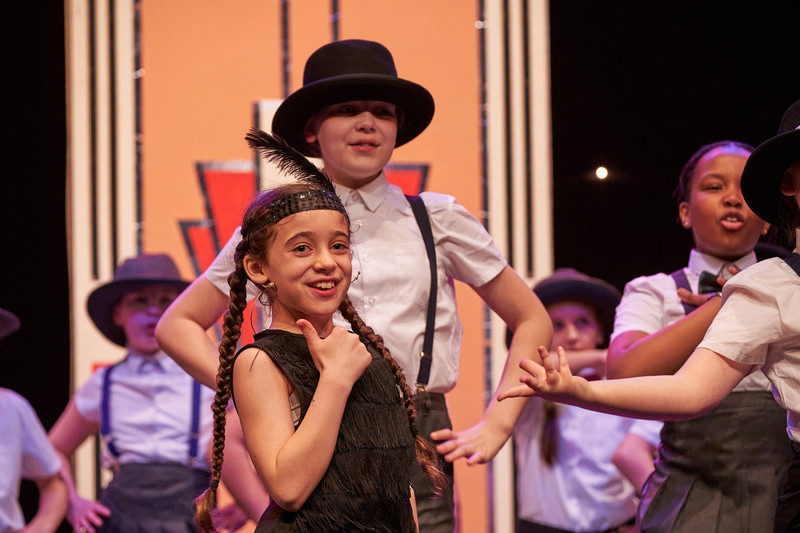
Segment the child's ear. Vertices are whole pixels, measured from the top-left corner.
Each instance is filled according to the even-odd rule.
[[[313,145],[318,139],[316,122],[313,116],[306,124],[303,132],[305,140],[309,145]]]
[[[683,227],[687,228],[691,228],[691,222],[689,214],[689,203],[684,201],[679,204],[679,218]]]
[[[268,271],[265,266],[250,255],[246,255],[243,261],[243,265],[248,278],[258,285],[264,285],[269,279]]]

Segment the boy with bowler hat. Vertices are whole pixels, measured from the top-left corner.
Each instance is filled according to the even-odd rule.
[[[115,271],[113,280],[98,287],[88,296],[87,309],[94,324],[107,339],[127,350],[126,358],[116,364],[97,370],[74,395],[50,432],[50,439],[62,458],[62,472],[70,489],[68,520],[76,531],[89,532],[147,531],[154,532],[196,531],[193,520],[193,501],[207,486],[209,478],[206,451],[210,443],[212,418],[209,406],[213,399],[213,391],[201,386],[160,350],[155,339],[155,326],[163,311],[186,286],[171,258],[164,254],[143,254],[123,261]],[[105,445],[100,453],[103,466],[113,471],[113,478],[97,501],[86,500],[77,494],[69,472],[69,458],[80,444],[98,431]]]
[[[10,389],[0,388],[0,484],[0,532],[56,531],[63,518],[67,507],[67,489],[59,473],[61,464],[34,409],[26,399]],[[37,512],[27,525],[18,501],[21,477],[35,482],[39,492]],[[0,308],[0,341],[20,329],[21,322],[15,314]]]
[[[431,270],[424,238],[409,201],[398,187],[388,184],[384,171],[395,147],[409,142],[423,132],[434,115],[434,100],[420,84],[398,77],[391,52],[379,43],[357,39],[330,43],[316,50],[306,62],[303,87],[288,96],[275,113],[271,130],[305,155],[320,157],[352,221],[353,270],[361,272],[348,293],[360,316],[380,333],[409,380],[417,384],[418,425],[420,432],[434,440],[449,440],[437,448],[450,461],[465,455],[474,463],[491,460],[509,436],[525,402],[499,405],[493,398],[481,422],[463,433],[452,433],[444,395],[456,385],[462,330],[456,307],[454,279],[469,284],[515,333],[509,359],[501,383],[516,384],[519,373],[517,362],[540,344],[550,345],[551,323],[542,305],[500,253],[481,223],[450,196],[427,192],[420,194],[430,226],[431,251],[435,252],[435,281],[431,283]],[[209,386],[215,383],[218,352],[205,333],[228,306],[227,276],[234,270],[232,254],[241,237],[238,231],[212,265],[169,308],[159,324],[157,335],[162,347],[196,378]],[[455,527],[452,486],[437,500],[417,466],[411,471],[421,531],[452,531]],[[432,336],[432,349],[423,349],[426,331]],[[257,296],[258,287],[250,286],[250,298]],[[346,325],[337,313],[336,324]],[[431,318],[425,318],[430,304]]]

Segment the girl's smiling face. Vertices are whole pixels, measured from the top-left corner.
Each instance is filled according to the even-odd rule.
[[[275,225],[275,235],[266,254],[266,261],[261,261],[250,256],[245,256],[245,267],[251,280],[262,285],[272,281],[276,288],[268,291],[272,301],[272,327],[289,331],[300,332],[296,325],[298,319],[303,318],[311,322],[321,336],[327,335],[333,327],[332,316],[345,296],[350,285],[351,269],[349,230],[345,217],[337,211],[324,209],[300,212],[286,217]]]
[[[738,147],[723,146],[711,150],[700,159],[695,168],[690,183],[688,201],[681,202],[679,206],[679,217],[684,227],[691,228],[697,250],[724,260],[733,261],[751,252],[762,233],[768,228],[768,224],[756,216],[745,203],[741,191],[741,175],[749,153]]]
[[[333,182],[352,188],[358,188],[368,183],[378,176],[389,161],[395,147],[398,127],[398,116],[396,106],[387,102],[365,100],[344,102],[326,107],[314,115],[307,126],[305,134],[306,140],[309,144],[317,143],[321,152],[325,171]]]

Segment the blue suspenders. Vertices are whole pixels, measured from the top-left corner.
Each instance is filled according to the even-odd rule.
[[[104,375],[103,382],[101,402],[101,434],[110,453],[115,457],[119,457],[119,453],[115,446],[110,427],[110,380],[112,372],[116,367],[127,360],[126,359],[107,368]],[[201,386],[198,381],[193,380],[191,425],[189,441],[189,464],[194,465],[196,461],[198,453],[199,425],[200,419],[200,406]]]
[[[677,288],[683,288],[691,292],[693,292],[689,284],[684,271],[682,267],[681,269],[674,271],[670,275],[673,279],[675,283]],[[685,313],[687,315],[695,309],[696,307],[685,302],[681,302]]]

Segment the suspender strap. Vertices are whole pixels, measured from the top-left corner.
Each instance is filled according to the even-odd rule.
[[[791,255],[783,259],[800,277],[800,256],[796,253],[792,253]]]
[[[677,288],[683,288],[691,292],[693,292],[689,284],[684,271],[682,267],[681,269],[674,271],[670,275],[673,279],[675,283]],[[683,308],[686,315],[693,311],[697,307],[682,301]]]
[[[201,386],[199,382],[193,379],[192,404],[192,417],[190,437],[189,448],[189,456],[190,466],[195,463],[198,453],[199,426],[200,414],[200,406]]]
[[[108,450],[115,457],[119,457],[119,452],[115,446],[111,435],[110,422],[110,380],[113,369],[117,367],[121,362],[108,367],[105,372],[103,379],[101,405],[101,434]],[[191,425],[189,439],[189,464],[193,465],[196,461],[198,454],[198,449],[200,417],[201,384],[197,381],[193,379]]]
[[[117,363],[106,368],[103,380],[101,404],[101,435],[106,444],[108,451],[115,457],[119,457],[119,453],[115,447],[111,436],[110,425],[110,380],[112,372],[120,363]]]
[[[417,390],[424,390],[429,380],[432,358],[433,339],[434,335],[438,280],[435,246],[428,214],[421,197],[406,195],[420,229],[427,253],[430,270],[430,287],[426,321],[426,328],[423,343],[419,372],[417,380]]]

